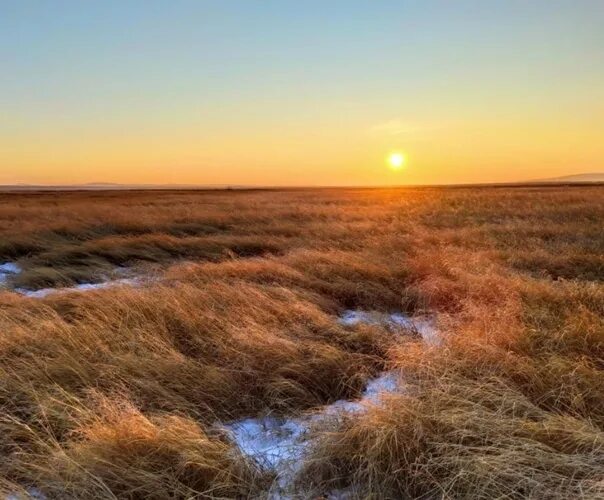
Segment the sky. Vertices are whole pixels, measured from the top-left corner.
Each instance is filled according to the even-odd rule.
[[[57,0],[0,0],[0,183],[64,184],[98,182],[256,185],[391,185],[518,181],[604,170],[604,0],[397,0],[119,0],[73,1]],[[405,155],[404,167],[393,170],[386,159],[394,152]]]

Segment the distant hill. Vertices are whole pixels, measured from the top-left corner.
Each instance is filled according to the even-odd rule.
[[[552,178],[538,179],[529,182],[536,183],[593,183],[604,182],[604,171],[599,173],[587,173],[571,175],[556,177]]]
[[[274,188],[278,189],[286,186],[239,185],[215,184],[205,185],[183,184],[124,184],[105,182],[90,182],[92,183],[57,185],[15,184],[9,185],[0,185],[0,192],[54,191],[109,191],[142,190],[223,190],[270,189]],[[508,183],[510,185],[539,184],[559,184],[604,183],[604,172],[598,173],[587,173],[540,179],[536,179],[524,182]],[[466,186],[491,185],[490,183],[470,184],[458,184]]]
[[[190,190],[205,189],[209,190],[238,189],[254,189],[263,188],[259,186],[229,185],[202,185],[180,184],[129,184],[107,183],[100,182],[93,183],[66,185],[30,185],[26,184],[4,185],[0,185],[0,192],[29,191],[76,191],[131,190]]]

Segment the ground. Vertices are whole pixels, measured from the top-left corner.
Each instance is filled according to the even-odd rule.
[[[0,265],[5,265],[0,296],[0,492],[54,498],[265,498],[277,482],[276,471],[248,455],[225,428],[234,423],[266,418],[289,422],[310,419],[308,446],[288,487],[293,498],[602,498],[604,488],[604,185],[515,187],[43,193],[0,193]],[[424,318],[438,333],[437,340],[394,331],[390,321],[348,321],[353,316]],[[363,395],[385,373],[398,378],[397,389],[364,403]],[[363,411],[344,412],[331,419],[315,419],[343,402],[362,401]],[[57,288],[64,291],[36,296],[29,292]],[[88,284],[117,283],[98,290]]]

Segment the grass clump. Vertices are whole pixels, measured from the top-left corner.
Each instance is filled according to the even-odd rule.
[[[253,496],[267,480],[254,466],[219,437],[211,435],[197,422],[189,418],[173,415],[145,416],[127,403],[112,402],[97,397],[94,407],[85,407],[80,403],[78,408],[63,409],[76,417],[75,426],[59,441],[49,434],[7,418],[0,419],[0,425],[4,431],[21,438],[13,453],[11,462],[0,467],[5,477],[13,478],[13,484],[7,480],[3,488],[26,492],[22,485],[43,485],[43,493],[53,498],[127,498],[210,497],[229,498]]]
[[[303,483],[317,485],[320,490],[346,488],[359,498],[557,498],[595,498],[604,493],[602,474],[604,450],[604,432],[573,417],[554,416],[539,408],[497,379],[474,382],[456,379],[439,380],[439,387],[424,388],[419,395],[389,397],[384,405],[371,407],[366,414],[345,420],[338,428],[321,433],[303,476]]]

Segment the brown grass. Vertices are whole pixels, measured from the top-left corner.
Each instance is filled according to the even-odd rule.
[[[83,294],[63,294],[35,300],[0,291],[0,490],[8,492],[35,486],[51,498],[118,498],[261,497],[270,477],[239,454],[226,437],[214,429],[214,422],[270,412],[293,415],[342,398],[354,398],[368,377],[386,367],[399,369],[410,390],[366,412],[315,429],[316,441],[299,480],[300,497],[320,496],[334,488],[349,488],[357,498],[600,498],[604,492],[604,187],[404,189],[219,192],[0,194],[0,262],[15,260],[25,269],[11,285],[38,288],[98,279],[119,265],[152,270],[162,279],[139,288],[117,288]],[[380,326],[341,327],[335,316],[345,308],[434,313],[443,336],[442,345],[399,344]]]

